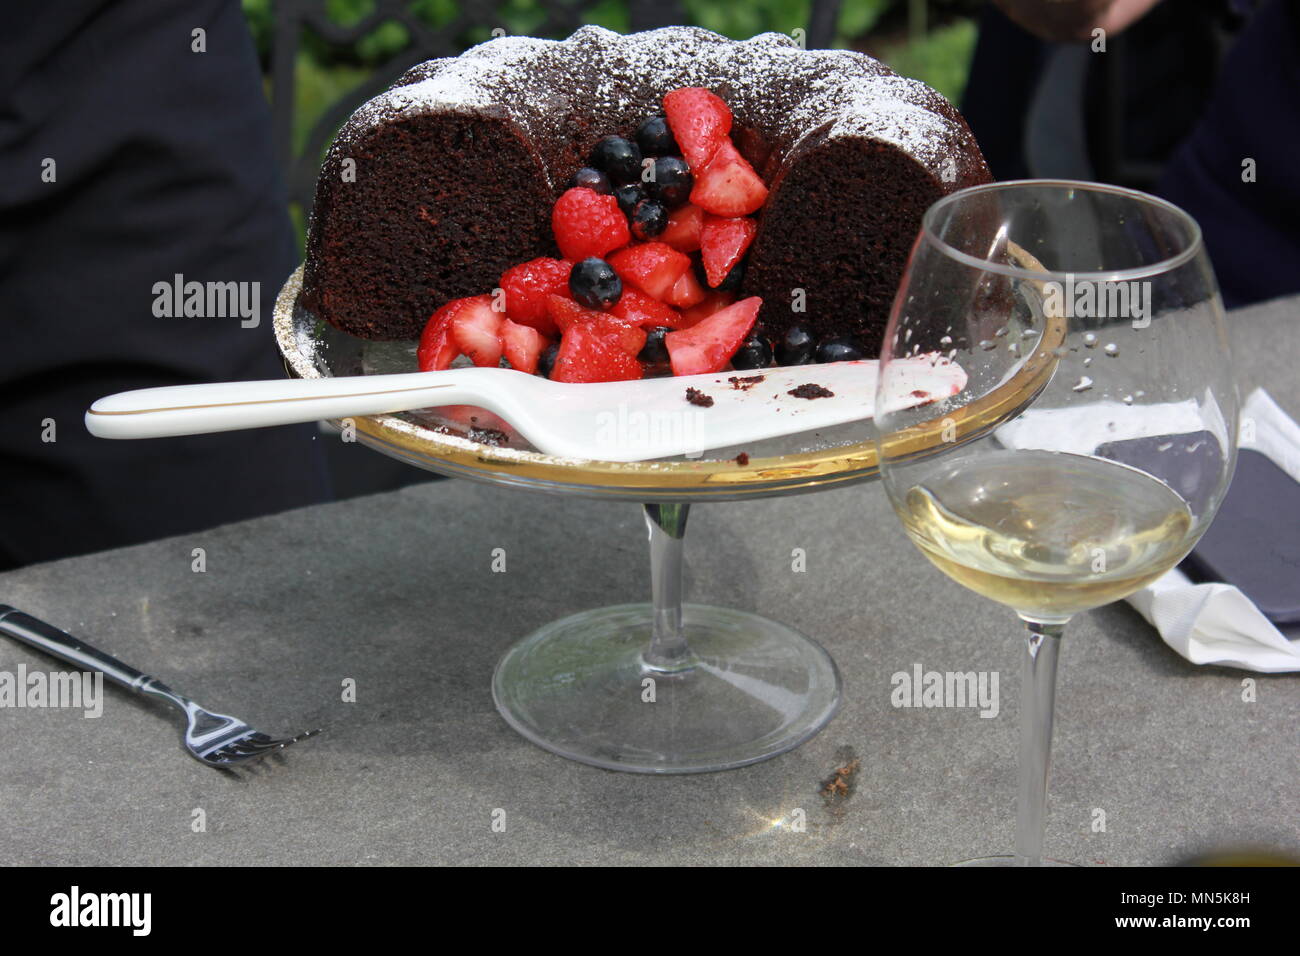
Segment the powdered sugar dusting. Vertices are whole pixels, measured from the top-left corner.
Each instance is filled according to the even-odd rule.
[[[700,28],[676,26],[624,36],[599,27],[584,26],[563,42],[505,35],[472,48],[459,57],[430,61],[413,69],[396,86],[362,106],[343,128],[332,151],[344,155],[356,138],[389,119],[432,111],[507,116],[531,136],[563,136],[577,109],[605,116],[614,124],[654,112],[663,94],[680,86],[703,86],[720,91],[742,123],[759,128],[773,143],[778,163],[795,154],[811,132],[822,130],[831,138],[860,137],[895,145],[919,161],[936,177],[942,177],[947,159],[954,150],[971,150],[973,141],[941,96],[917,81],[904,79],[865,54],[841,50],[806,51],[784,34],[766,33],[740,43]],[[547,170],[553,186],[573,170]]]

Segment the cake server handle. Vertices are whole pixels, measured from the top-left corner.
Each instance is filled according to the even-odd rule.
[[[118,393],[97,400],[84,415],[89,433],[105,439],[137,439],[199,434],[391,413],[444,405],[474,404],[504,416],[515,410],[508,385],[498,378],[494,386],[484,379],[481,368],[464,368],[438,372],[309,379],[289,379],[160,387]],[[498,368],[492,372],[524,376]]]

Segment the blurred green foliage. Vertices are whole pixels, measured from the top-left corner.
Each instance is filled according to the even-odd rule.
[[[869,50],[903,73],[921,79],[954,100],[960,96],[974,40],[974,29],[968,18],[979,6],[978,0],[842,0],[833,46]],[[399,54],[409,42],[408,30],[397,22],[382,23],[352,45],[335,46],[309,30],[303,37],[299,80],[305,112],[312,113],[310,96],[316,91],[326,95],[358,74],[352,71],[372,69]],[[681,0],[689,22],[740,40],[768,30],[788,33],[808,23],[811,0]],[[543,26],[547,15],[540,0],[503,0],[494,12],[495,23],[456,28],[455,43],[463,48],[488,39],[493,25],[515,34],[533,33]],[[264,63],[269,57],[274,27],[274,0],[240,0]],[[463,15],[459,0],[410,0],[406,8],[434,29],[445,30],[457,25]],[[630,29],[625,0],[602,0],[586,11],[582,20],[618,31]],[[326,15],[341,26],[355,26],[374,12],[374,0],[325,0]],[[342,84],[308,74],[341,70]]]
[[[911,39],[886,48],[881,58],[902,75],[918,78],[942,93],[954,103],[959,103],[964,88],[977,35],[976,23],[969,19],[958,19],[934,29],[915,39]]]

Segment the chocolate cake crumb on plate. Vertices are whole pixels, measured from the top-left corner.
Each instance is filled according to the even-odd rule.
[[[714,399],[701,391],[692,387],[688,387],[685,393],[687,402],[700,407],[711,407],[714,403]]]
[[[731,385],[734,390],[747,391],[765,380],[766,376],[762,375],[744,376],[731,376],[727,380]]]
[[[820,398],[833,397],[834,393],[828,389],[820,385],[812,383],[806,383],[788,391],[788,394],[794,397],[810,400]]]
[[[498,429],[487,427],[472,426],[469,430],[468,437],[471,441],[497,447],[503,447],[509,444],[509,438],[506,433]]]

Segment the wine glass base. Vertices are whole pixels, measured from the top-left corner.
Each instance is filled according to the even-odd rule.
[[[587,764],[614,770],[660,774],[716,771],[748,765],[784,753],[814,736],[835,715],[841,700],[841,679],[827,651],[795,629],[746,612],[702,605],[683,605],[683,634],[693,656],[672,672],[650,666],[642,656],[651,635],[653,611],[649,604],[628,604],[585,611],[547,624],[511,648],[499,662],[492,681],[496,707],[508,723],[530,741],[554,753]]]
[[[952,864],[955,867],[1017,867],[1017,858],[1012,855],[1005,855],[971,859]],[[1039,865],[1046,867],[1077,867],[1081,864],[1044,858]]]

